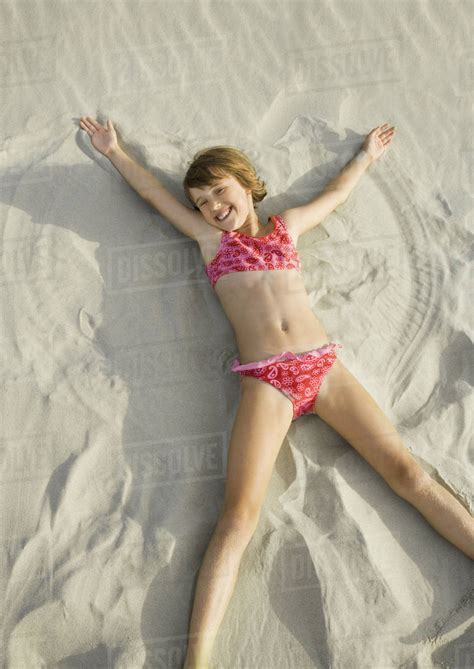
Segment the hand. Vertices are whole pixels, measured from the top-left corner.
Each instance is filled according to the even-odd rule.
[[[94,119],[88,116],[80,118],[80,125],[90,136],[92,145],[100,152],[106,156],[114,149],[119,147],[116,132],[110,119],[107,122],[106,126],[103,126]]]
[[[362,147],[373,161],[381,157],[392,141],[395,131],[395,127],[386,123],[373,129],[367,136]]]

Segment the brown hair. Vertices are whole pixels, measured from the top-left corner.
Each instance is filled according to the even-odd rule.
[[[189,189],[193,187],[199,188],[215,184],[221,178],[228,176],[234,176],[243,188],[247,188],[251,190],[254,206],[265,198],[267,194],[264,181],[259,178],[248,157],[240,150],[231,146],[215,146],[200,151],[195,154],[186,173],[183,183],[185,193],[195,209],[199,210],[192,198]]]

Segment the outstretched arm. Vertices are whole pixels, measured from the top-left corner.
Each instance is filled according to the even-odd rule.
[[[390,144],[395,132],[395,128],[387,123],[373,129],[367,136],[360,150],[352,160],[342,169],[340,173],[327,184],[326,189],[338,191],[345,201],[369,165],[382,156],[385,150]]]
[[[362,175],[373,162],[381,156],[389,145],[396,129],[387,123],[373,129],[367,136],[360,150],[352,160],[348,162],[338,175],[329,181],[325,188],[315,199],[304,205],[286,210],[281,214],[295,235],[300,235],[319,224],[334,210],[346,200]]]
[[[104,126],[88,116],[80,118],[80,125],[89,135],[93,146],[100,152],[108,158],[133,189],[144,199],[153,206],[175,227],[184,234],[196,240],[197,234],[202,230],[203,224],[201,213],[194,210],[178,201],[161,183],[157,178],[131,158],[119,145],[116,133],[111,120]]]

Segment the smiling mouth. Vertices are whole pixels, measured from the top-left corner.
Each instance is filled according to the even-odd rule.
[[[225,216],[222,216],[222,213],[215,217],[219,222],[221,222],[227,219],[230,214],[232,210],[232,207],[229,207]],[[221,216],[220,218],[218,217]]]

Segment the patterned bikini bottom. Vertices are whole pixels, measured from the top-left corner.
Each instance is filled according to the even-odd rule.
[[[293,421],[303,414],[312,412],[324,378],[337,359],[336,348],[342,348],[342,344],[331,342],[324,346],[297,354],[287,351],[257,362],[248,363],[241,365],[238,357],[233,361],[231,367],[231,372],[239,372],[240,376],[251,376],[271,384],[289,398],[293,406]]]

